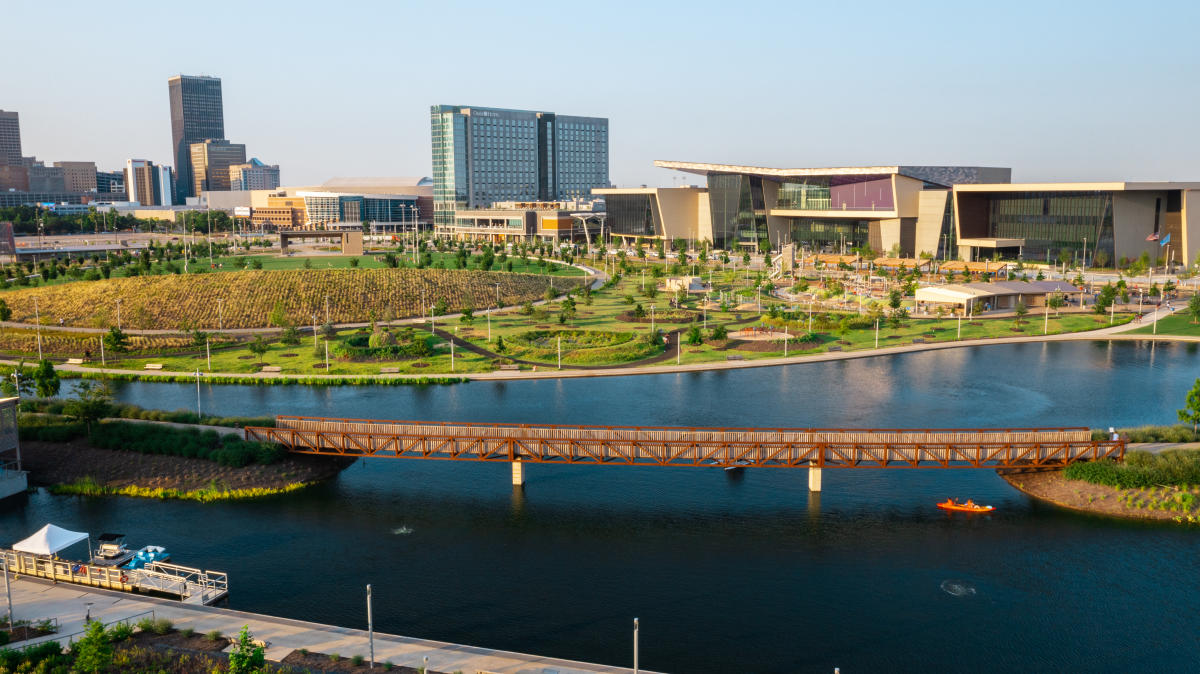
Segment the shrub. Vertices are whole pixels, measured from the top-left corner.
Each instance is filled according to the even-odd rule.
[[[134,631],[133,626],[126,622],[120,622],[107,629],[106,637],[110,643],[120,642],[128,639],[132,636]]]
[[[223,638],[223,633],[219,630],[216,629],[208,631],[205,635],[205,639],[211,642],[217,642]]]
[[[229,674],[255,674],[265,669],[265,653],[263,647],[254,643],[253,638],[248,629],[248,625],[244,625],[239,632],[229,656]]]
[[[366,658],[360,654],[355,654],[351,659],[351,663],[355,666],[361,666]]]
[[[73,645],[72,649],[75,659],[72,670],[91,673],[107,671],[113,667],[113,650],[106,636],[103,625],[98,621],[92,621],[87,626],[85,635]]]
[[[195,629],[190,627],[184,629],[180,632],[184,637],[189,638],[193,637],[195,633]]]

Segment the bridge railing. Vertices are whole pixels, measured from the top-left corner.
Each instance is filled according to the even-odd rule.
[[[297,452],[339,455],[489,461],[514,461],[675,465],[841,466],[936,465],[943,467],[973,466],[1058,465],[1080,460],[1124,456],[1124,441],[1092,441],[1089,429],[1079,427],[984,429],[822,429],[698,428],[654,426],[574,426],[387,421],[280,416],[275,428],[247,427],[247,438],[280,443]]]

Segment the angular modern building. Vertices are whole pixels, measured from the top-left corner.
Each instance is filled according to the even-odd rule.
[[[773,249],[793,242],[817,251],[869,247],[880,253],[896,250],[907,257],[924,253],[940,257],[954,250],[951,187],[961,184],[1007,182],[1012,174],[1009,168],[926,166],[890,166],[786,169],[656,160],[655,165],[704,177],[705,187],[665,188],[595,189],[592,194],[605,197],[607,216],[605,229],[616,237],[703,240],[721,249],[753,249],[766,239]]]
[[[179,75],[168,79],[172,134],[172,154],[175,160],[176,176],[175,199],[182,204],[185,198],[198,196],[191,168],[191,144],[211,139],[225,139],[221,80],[215,77]]]
[[[989,258],[996,254],[1008,259],[1019,257],[1034,261],[1065,259],[1088,266],[1109,267],[1123,259],[1134,260],[1145,251],[1151,258],[1192,265],[1200,251],[1200,182],[1096,182],[1092,183],[962,184],[953,187],[953,205],[959,258],[966,260]]]
[[[592,189],[609,186],[608,119],[602,118],[569,116],[546,112],[445,105],[431,106],[431,121],[434,189],[434,224],[443,229],[453,229],[456,210],[484,208],[501,201],[562,201],[586,197]]]

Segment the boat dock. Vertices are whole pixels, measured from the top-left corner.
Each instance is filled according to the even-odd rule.
[[[176,629],[192,629],[201,635],[215,629],[225,635],[235,635],[245,624],[256,639],[265,643],[267,660],[278,662],[295,650],[305,649],[315,653],[338,653],[344,658],[369,655],[368,633],[364,630],[265,615],[79,585],[55,584],[37,578],[23,577],[11,583],[15,617],[24,619],[57,618],[60,632],[19,643],[17,647],[53,640],[66,644],[82,635],[85,616],[107,625],[120,621],[135,622],[141,617],[164,618],[171,621]],[[379,663],[390,662],[396,666],[416,669],[427,665],[431,672],[462,672],[470,674],[632,674],[633,670],[626,667],[603,665],[375,632],[374,637],[375,671],[383,671]],[[638,674],[653,674],[644,668]],[[371,671],[364,662],[362,672]]]
[[[181,601],[187,604],[210,605],[228,596],[228,575],[223,572],[204,570],[163,562],[151,562],[141,569],[131,569],[66,560],[7,549],[2,549],[0,555],[10,573],[53,581],[123,592],[164,596]]]

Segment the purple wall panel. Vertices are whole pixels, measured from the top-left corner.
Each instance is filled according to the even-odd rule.
[[[890,177],[862,182],[831,186],[830,191],[832,209],[837,210],[845,209],[850,210],[864,209],[869,210],[890,210],[893,206],[893,202]]]

